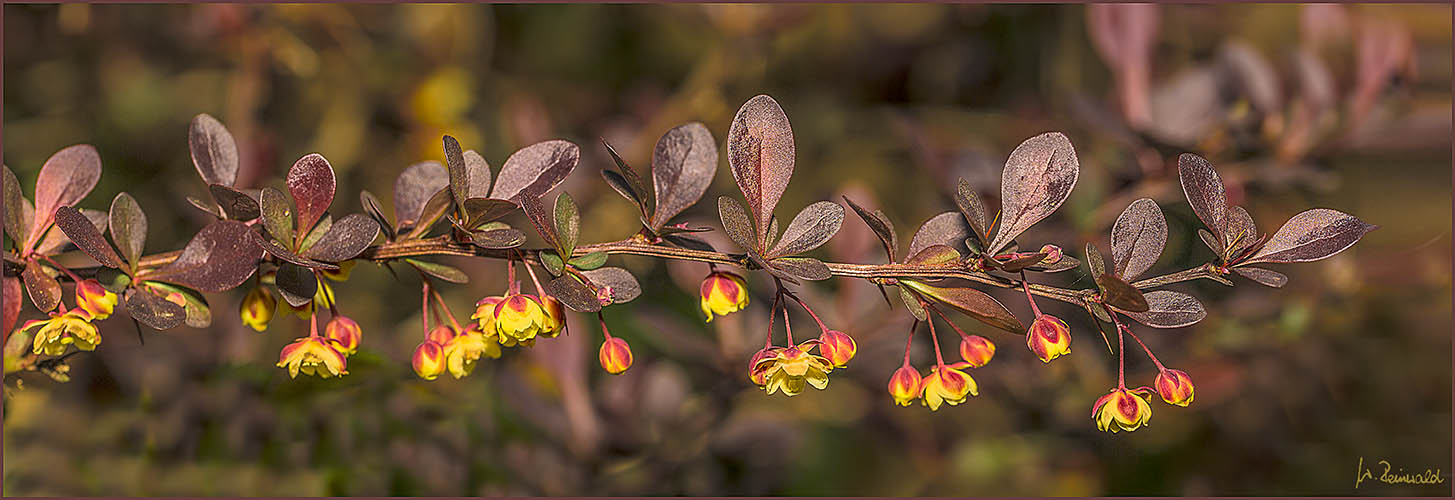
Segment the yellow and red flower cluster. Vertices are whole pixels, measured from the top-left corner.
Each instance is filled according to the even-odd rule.
[[[1128,389],[1124,387],[1119,387],[1095,401],[1092,410],[1092,418],[1099,430],[1112,432],[1127,431],[1134,431],[1147,424],[1151,416],[1150,400],[1154,389],[1147,387]],[[1163,368],[1156,378],[1155,391],[1166,404],[1185,407],[1192,403],[1194,388],[1190,378],[1184,371]]]
[[[984,367],[992,358],[995,351],[995,344],[988,339],[977,335],[967,335],[962,338],[960,349],[963,361],[947,364],[939,362],[923,377],[909,362],[907,356],[902,366],[892,374],[888,384],[888,391],[896,403],[902,406],[908,406],[918,399],[933,412],[946,404],[953,406],[963,403],[971,396],[978,396],[978,383],[963,369]]]
[[[75,288],[75,300],[77,307],[67,310],[63,304],[55,311],[50,311],[47,319],[27,321],[18,331],[24,332],[37,328],[32,344],[32,353],[54,356],[64,354],[71,344],[81,351],[93,351],[102,341],[99,331],[92,321],[108,318],[113,312],[118,300],[117,295],[101,286],[99,282],[93,279],[79,281]]]
[[[283,348],[279,357],[278,367],[287,369],[291,378],[295,378],[300,372],[306,375],[314,375],[325,378],[347,375],[347,358],[356,353],[362,339],[362,330],[357,322],[346,316],[336,315],[327,323],[323,336],[317,333],[316,315],[310,322],[312,331],[309,337],[300,338]]]

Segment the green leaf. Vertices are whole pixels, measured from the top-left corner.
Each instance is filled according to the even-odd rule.
[[[901,300],[916,319],[924,322],[927,318],[927,313],[917,297],[905,287],[899,287],[900,296]]]
[[[963,286],[932,286],[917,281],[901,280],[901,283],[923,294],[949,305],[966,314],[988,325],[1016,334],[1024,334],[1026,329],[1017,318],[996,299],[982,291],[970,287],[968,282]],[[957,280],[944,280],[949,283]]]
[[[583,271],[596,269],[604,265],[607,260],[608,256],[605,252],[596,251],[578,257],[572,258],[569,262],[572,266]]]
[[[466,273],[454,267],[442,264],[406,258],[405,261],[420,271],[443,280],[453,283],[463,284],[469,281],[468,276]]]
[[[261,216],[264,227],[275,240],[292,243],[294,239],[294,226],[292,212],[292,204],[281,191],[274,188],[269,187],[263,189],[261,193]]]
[[[130,265],[131,270],[135,272],[142,254],[148,231],[148,221],[146,216],[132,196],[125,192],[121,192],[113,200],[109,214],[109,229],[112,239]]]
[[[569,194],[563,192],[556,198],[554,221],[559,238],[560,250],[560,256],[570,256],[573,252],[579,239],[580,214],[575,202]]]
[[[560,276],[564,271],[564,264],[560,256],[554,253],[547,251],[541,251],[539,255],[541,263],[552,276]]]
[[[193,289],[168,283],[149,281],[142,285],[161,291],[161,295],[165,296],[172,292],[181,293],[185,300],[183,307],[185,315],[184,324],[194,328],[204,328],[210,326],[212,318],[209,305],[203,295]]]

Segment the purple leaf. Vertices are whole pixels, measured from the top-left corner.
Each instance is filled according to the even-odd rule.
[[[561,301],[562,304],[574,311],[581,312],[593,312],[600,311],[602,307],[602,302],[598,296],[596,290],[581,282],[574,276],[568,274],[556,278],[546,283],[544,288],[549,295]]]
[[[1224,233],[1228,241],[1228,245],[1233,247],[1229,253],[1231,255],[1236,254],[1243,249],[1258,242],[1260,236],[1255,223],[1251,216],[1243,207],[1234,205],[1230,207],[1227,213],[1226,227]]]
[[[1002,175],[1002,215],[998,231],[985,253],[993,255],[1032,225],[1053,213],[1068,197],[1079,176],[1079,160],[1068,138],[1059,132],[1047,132],[1027,140],[1011,152]]]
[[[980,197],[965,179],[960,178],[955,197],[956,204],[966,219],[977,241],[983,246],[988,238],[991,223],[990,216]]]
[[[1205,158],[1190,153],[1185,153],[1179,156],[1179,176],[1185,194],[1195,214],[1217,238],[1218,246],[1214,251],[1220,253],[1226,248],[1227,204],[1224,186],[1217,173]]]
[[[181,325],[186,320],[186,311],[184,307],[169,301],[154,293],[136,288],[130,288],[125,293],[124,301],[129,315],[141,323],[157,330],[167,330]]]
[[[255,231],[251,231],[247,237],[251,238],[255,244],[269,254],[279,259],[302,267],[331,270],[339,268],[336,265],[317,261],[299,255],[287,247],[275,240],[265,236]]]
[[[262,224],[272,238],[283,241],[287,241],[291,243],[294,239],[294,221],[292,213],[292,204],[282,192],[272,187],[268,187],[263,189],[260,195],[260,207]]]
[[[1003,304],[984,292],[968,286],[933,286],[917,281],[904,280],[900,281],[916,291],[949,305],[979,321],[996,328],[1015,334],[1023,334],[1027,331],[1023,325]]]
[[[8,166],[3,166],[3,200],[4,206],[3,227],[18,247],[28,241],[29,228],[32,222],[26,216],[26,201],[22,192],[17,178],[13,172]]]
[[[475,245],[483,248],[492,249],[505,249],[518,247],[525,242],[525,235],[516,229],[508,228],[487,229],[480,231],[475,231],[471,232],[471,242]]]
[[[194,236],[183,249],[177,259],[144,278],[180,284],[203,292],[218,293],[235,288],[252,275],[263,252],[250,234],[254,232],[248,225],[238,221],[222,220],[211,223]]]
[[[1095,277],[1095,281],[1100,289],[1103,302],[1119,309],[1131,312],[1143,312],[1149,310],[1149,303],[1142,292],[1125,281],[1113,274],[1102,274]]]
[[[1356,243],[1365,234],[1378,227],[1368,224],[1353,216],[1331,209],[1318,208],[1299,213],[1286,222],[1247,263],[1267,262],[1286,263],[1315,261],[1329,257],[1340,252]]]
[[[513,212],[519,207],[513,202],[499,199],[477,198],[472,198],[465,201],[466,227],[472,230],[490,222],[500,219]]]
[[[218,120],[205,113],[196,116],[190,123],[188,141],[192,160],[201,178],[208,184],[217,184],[230,187],[235,183],[239,167],[239,159],[238,150],[232,135]]]
[[[317,243],[304,252],[303,256],[317,260],[335,263],[354,258],[369,246],[376,238],[379,232],[379,224],[367,215],[355,213],[346,216],[331,225],[328,230]]]
[[[521,196],[516,199],[537,231],[547,244],[554,248],[561,248],[560,241],[551,212],[546,209],[542,203],[540,198],[535,196]]]
[[[361,205],[369,216],[374,219],[384,233],[387,240],[392,241],[396,238],[395,228],[385,215],[377,197],[367,190],[360,191],[360,201]]]
[[[289,192],[297,207],[297,235],[307,234],[328,209],[334,199],[336,187],[335,175],[331,166],[324,157],[315,152],[299,159],[289,171],[286,181]]]
[[[790,223],[779,241],[768,254],[771,258],[798,254],[812,250],[824,244],[834,236],[840,228],[845,214],[842,206],[828,201],[821,201],[812,204],[800,211]]]
[[[6,274],[0,280],[0,285],[3,285],[3,304],[0,304],[0,310],[3,310],[3,320],[0,320],[0,326],[7,335],[14,331],[22,305],[21,282],[17,276]]]
[[[649,221],[653,229],[659,228],[700,199],[708,188],[715,174],[718,158],[717,146],[711,133],[702,123],[692,122],[671,129],[659,139],[655,147],[652,163],[652,173],[654,181],[656,208]]]
[[[1263,285],[1275,288],[1280,288],[1287,284],[1288,280],[1287,276],[1279,272],[1261,268],[1253,267],[1237,267],[1232,269],[1239,274],[1253,281]]]
[[[45,273],[39,263],[32,261],[27,264],[23,270],[21,276],[32,303],[42,312],[49,312],[55,309],[61,300],[61,287],[55,278]]]
[[[1150,198],[1143,198],[1135,201],[1125,209],[1113,226],[1111,236],[1112,258],[1116,274],[1125,280],[1132,280],[1150,268],[1162,254],[1168,237],[1167,223],[1158,205]]]
[[[623,268],[613,267],[603,267],[597,269],[581,272],[585,277],[590,280],[597,290],[605,293],[599,293],[598,297],[605,295],[613,305],[629,302],[640,296],[642,291],[638,280],[629,272]]]
[[[299,307],[312,301],[316,294],[319,285],[318,279],[311,269],[289,263],[283,263],[277,270],[275,276],[275,284],[286,302],[294,307]]]
[[[36,247],[36,254],[51,255],[63,251],[71,242],[62,230],[52,229],[46,233],[44,237]],[[108,220],[108,214],[102,211],[89,209],[79,209],[80,214],[89,220],[98,233],[103,233],[107,230]]]
[[[641,176],[621,158],[617,151],[602,138],[602,143],[618,168],[619,172],[614,172],[603,169],[603,176],[607,178],[609,184],[621,194],[637,203],[642,212],[643,217],[649,217],[654,210],[655,204],[653,193],[647,190],[645,183]],[[613,179],[613,176],[621,180]]]
[[[781,257],[770,261],[771,266],[794,277],[813,281],[830,279],[833,274],[824,263],[816,259],[805,257]]]
[[[443,138],[443,146],[446,158],[450,189],[458,211],[464,213],[463,203],[469,197],[470,183],[470,173],[466,166],[462,150],[457,140],[446,134]]]
[[[468,276],[465,272],[454,267],[442,264],[407,258],[404,261],[420,271],[448,282],[462,284],[468,282]]]
[[[502,167],[490,198],[510,200],[519,203],[521,197],[540,197],[563,181],[576,166],[579,160],[579,148],[571,142],[562,140],[550,140],[528,146],[512,154]]]
[[[770,235],[768,230],[774,209],[785,190],[794,170],[795,146],[789,121],[779,104],[768,95],[759,95],[746,102],[738,111],[731,125],[727,140],[729,160],[734,178],[745,196],[748,208],[752,212],[759,242],[765,243]]]
[[[74,145],[58,151],[45,162],[37,178],[35,204],[36,216],[30,229],[31,239],[37,238],[40,231],[52,223],[56,208],[63,206],[73,206],[85,197],[96,185],[101,174],[101,161],[95,147],[88,145]]]
[[[757,252],[754,235],[748,214],[741,204],[733,198],[722,196],[719,200],[719,206],[720,218],[726,233],[732,241],[745,250],[752,252]]]
[[[963,242],[969,235],[969,228],[960,212],[944,212],[930,219],[920,226],[911,241],[906,255],[915,255],[932,245],[944,245],[958,250],[963,247]]]
[[[939,266],[955,262],[961,258],[961,254],[953,248],[943,245],[936,244],[927,247],[918,253],[913,255],[906,259],[905,264],[925,266]]]
[[[1011,273],[1016,273],[1036,265],[1043,261],[1048,254],[1044,252],[1039,252],[1012,259],[999,264],[1001,270]]]
[[[74,208],[69,206],[62,206],[57,209],[55,215],[57,227],[78,247],[102,265],[113,268],[121,268],[126,266],[110,244],[92,223],[89,219]]]
[[[886,215],[880,210],[869,211],[854,202],[845,195],[844,200],[878,237],[885,248],[886,254],[891,262],[895,262],[898,243],[896,232],[893,225]]]
[[[1197,323],[1206,317],[1206,312],[1202,304],[1193,296],[1180,292],[1165,290],[1156,290],[1145,293],[1145,298],[1148,305],[1148,310],[1141,312],[1123,312],[1129,317],[1145,325],[1156,328],[1176,328],[1188,326]]]
[[[447,187],[443,187],[431,196],[425,204],[419,215],[419,219],[413,228],[405,235],[405,239],[417,238],[426,235],[430,229],[450,208],[452,196]]]
[[[393,189],[395,221],[397,227],[402,231],[415,227],[418,222],[426,202],[434,195],[449,185],[449,177],[446,168],[437,162],[427,161],[409,166],[397,178]]]
[[[465,169],[468,174],[468,183],[466,193],[466,200],[474,198],[487,198],[491,186],[492,176],[489,164],[482,155],[472,149],[464,151],[463,156]]]
[[[213,197],[227,217],[234,220],[247,221],[258,218],[260,214],[260,207],[257,199],[244,192],[221,184],[210,184],[209,190]]]

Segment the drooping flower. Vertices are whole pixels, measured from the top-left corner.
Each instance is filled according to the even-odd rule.
[[[968,335],[963,338],[959,346],[959,350],[963,360],[972,368],[977,368],[985,366],[993,358],[996,348],[995,344],[987,338],[977,335]]]
[[[611,337],[604,340],[599,350],[599,361],[604,370],[612,374],[620,374],[630,368],[633,362],[633,355],[627,342],[619,337]]]
[[[769,395],[781,390],[785,395],[792,396],[801,393],[807,384],[817,389],[824,389],[828,382],[828,375],[833,369],[832,361],[822,356],[813,354],[809,351],[821,343],[816,339],[811,339],[800,344],[779,349],[773,357],[759,361],[757,368],[763,369],[763,376],[766,381],[765,389]]]
[[[1070,353],[1070,345],[1071,339],[1069,328],[1064,321],[1048,314],[1044,314],[1037,317],[1027,332],[1027,345],[1042,361],[1047,363],[1060,356]]]
[[[110,316],[118,302],[118,295],[106,289],[96,279],[86,279],[77,284],[75,290],[77,306],[86,311],[95,319],[100,320]]]
[[[277,300],[267,288],[260,286],[254,286],[240,303],[239,312],[242,321],[250,327],[259,332],[265,331],[276,310]]]
[[[965,401],[970,396],[978,396],[978,386],[974,379],[959,369],[969,366],[968,363],[961,362],[948,365],[939,365],[931,369],[930,373],[922,379],[922,403],[934,411],[938,410],[943,404],[957,405]]]
[[[476,325],[472,325],[463,332],[449,339],[443,345],[444,354],[448,371],[457,379],[469,375],[475,367],[477,360],[482,357],[497,358],[501,357],[501,345],[493,336],[487,337]]]
[[[1169,404],[1186,407],[1192,403],[1194,396],[1194,387],[1189,375],[1181,370],[1167,369],[1159,373],[1154,383],[1158,393],[1165,402]]]
[[[566,329],[566,323],[565,308],[561,302],[555,298],[548,295],[539,296],[539,301],[546,318],[545,326],[539,335],[546,338],[554,338]]]
[[[62,313],[51,311],[49,319],[28,321],[22,326],[21,331],[39,327],[39,330],[34,337],[32,351],[37,354],[58,355],[65,353],[67,345],[74,344],[79,350],[92,351],[102,340],[96,327],[91,323],[92,317],[88,311],[78,307]]]
[[[426,380],[434,380],[446,370],[446,361],[443,349],[440,344],[431,340],[426,340],[417,346],[412,356],[412,366],[417,375]]]
[[[325,327],[325,336],[336,342],[340,351],[347,356],[355,353],[361,341],[362,330],[358,323],[346,316],[334,316]]]
[[[348,280],[357,261],[351,260],[337,263],[338,269],[334,270],[320,270],[320,274],[324,277],[333,281],[342,282]]]
[[[534,340],[536,336],[545,330],[549,321],[545,312],[535,297],[525,294],[514,294],[507,296],[495,306],[494,313],[496,331],[504,343],[511,345]]]
[[[857,345],[853,338],[844,332],[833,330],[829,330],[822,333],[819,338],[819,351],[825,358],[829,359],[835,368],[843,368],[854,357],[857,351]]]
[[[775,358],[780,350],[784,348],[773,346],[769,346],[761,349],[753,354],[748,361],[749,375],[750,380],[756,385],[761,387],[767,384],[766,372],[772,364],[764,364],[760,362],[766,359]]]
[[[915,399],[919,398],[921,391],[921,377],[918,371],[907,363],[893,373],[888,384],[888,391],[898,405],[903,406],[909,406]]]
[[[1092,417],[1100,430],[1115,433],[1124,430],[1130,432],[1146,425],[1151,415],[1151,409],[1149,401],[1151,389],[1145,387],[1129,390],[1123,387],[1114,389],[1109,393],[1099,398],[1095,403],[1092,410]]]
[[[303,337],[281,349],[278,367],[287,367],[290,377],[295,378],[300,371],[307,375],[316,375],[322,378],[328,378],[347,374],[346,367],[346,358],[336,341],[323,337]]]
[[[740,310],[748,305],[749,299],[745,281],[739,275],[729,272],[717,271],[708,275],[700,285],[701,308],[706,316],[706,321],[711,322],[715,314],[721,316]]]
[[[476,309],[470,318],[476,320],[482,332],[493,335],[496,331],[496,325],[494,311],[497,304],[504,300],[504,296],[491,296],[480,299],[476,304]]]

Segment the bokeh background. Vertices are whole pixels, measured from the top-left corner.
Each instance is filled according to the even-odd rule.
[[[1275,291],[1238,278],[1235,289],[1205,281],[1172,286],[1204,298],[1211,315],[1193,328],[1140,332],[1165,362],[1193,374],[1197,402],[1185,409],[1155,403],[1150,427],[1128,434],[1099,433],[1088,417],[1092,402],[1115,383],[1115,364],[1085,314],[1061,304],[1042,304],[1073,326],[1075,354],[1044,366],[1011,337],[960,317],[959,324],[1000,344],[995,361],[974,373],[982,395],[940,412],[894,406],[884,390],[910,319],[865,283],[836,281],[803,290],[830,323],[857,336],[860,356],[828,386],[793,398],[767,397],[744,380],[744,361],[763,338],[769,289],[761,276],[749,276],[757,295],[748,310],[703,326],[694,297],[704,266],[620,258],[647,286],[641,299],[606,312],[614,334],[630,340],[638,361],[624,376],[608,376],[595,365],[599,333],[590,317],[572,316],[571,335],[486,362],[466,380],[419,381],[407,364],[418,332],[417,279],[363,265],[337,291],[344,312],[364,324],[364,345],[342,380],[290,379],[274,365],[279,348],[306,331],[303,321],[280,317],[265,334],[253,333],[233,316],[242,293],[209,296],[217,319],[211,329],[138,334],[123,316],[105,322],[102,349],[72,358],[68,384],[31,372],[5,380],[3,487],[6,495],[775,495],[1449,495],[1451,462],[1451,11],[1449,6],[1184,5],[1157,7],[870,5],[470,6],[8,5],[4,6],[4,159],[29,190],[45,157],[68,144],[94,143],[106,166],[100,185],[82,205],[103,210],[118,190],[134,193],[151,217],[150,253],[178,248],[207,219],[184,200],[206,194],[188,159],[185,131],[193,114],[213,113],[237,135],[244,161],[239,186],[277,185],[293,159],[321,151],[341,175],[335,213],[361,211],[355,194],[365,188],[387,200],[396,173],[412,162],[443,159],[439,136],[450,133],[498,167],[518,147],[556,137],[582,145],[582,164],[564,186],[584,208],[583,241],[617,240],[634,232],[634,208],[602,185],[603,137],[642,170],[659,135],[683,121],[702,120],[721,142],[736,108],[757,93],[774,95],[794,124],[798,169],[779,213],[844,194],[888,212],[904,236],[933,214],[953,208],[950,190],[959,176],[993,196],[1005,156],[1022,140],[1045,130],[1065,131],[1081,156],[1081,179],[1064,208],[1024,237],[1077,249],[1090,240],[1105,246],[1110,222],[1135,197],[1158,199],[1170,220],[1172,239],[1154,272],[1182,269],[1210,259],[1176,181],[1175,154],[1189,150],[1207,156],[1266,233],[1309,206],[1337,207],[1383,227],[1340,256],[1313,264],[1280,266],[1293,282]],[[1360,457],[1413,471],[1439,467],[1448,481],[1436,486],[1353,485]],[[505,284],[497,262],[448,261],[470,270],[472,283],[445,291],[457,313]],[[872,235],[853,216],[820,257],[841,261],[880,262]],[[1156,368],[1135,352],[1129,359],[1130,383],[1150,384]],[[724,159],[706,199],[736,192]],[[684,220],[716,226],[714,203],[684,213]],[[1045,278],[1061,285],[1091,286],[1078,271]],[[1025,301],[1001,294],[1014,312],[1029,313]],[[932,356],[922,341],[914,356],[922,368]]]

